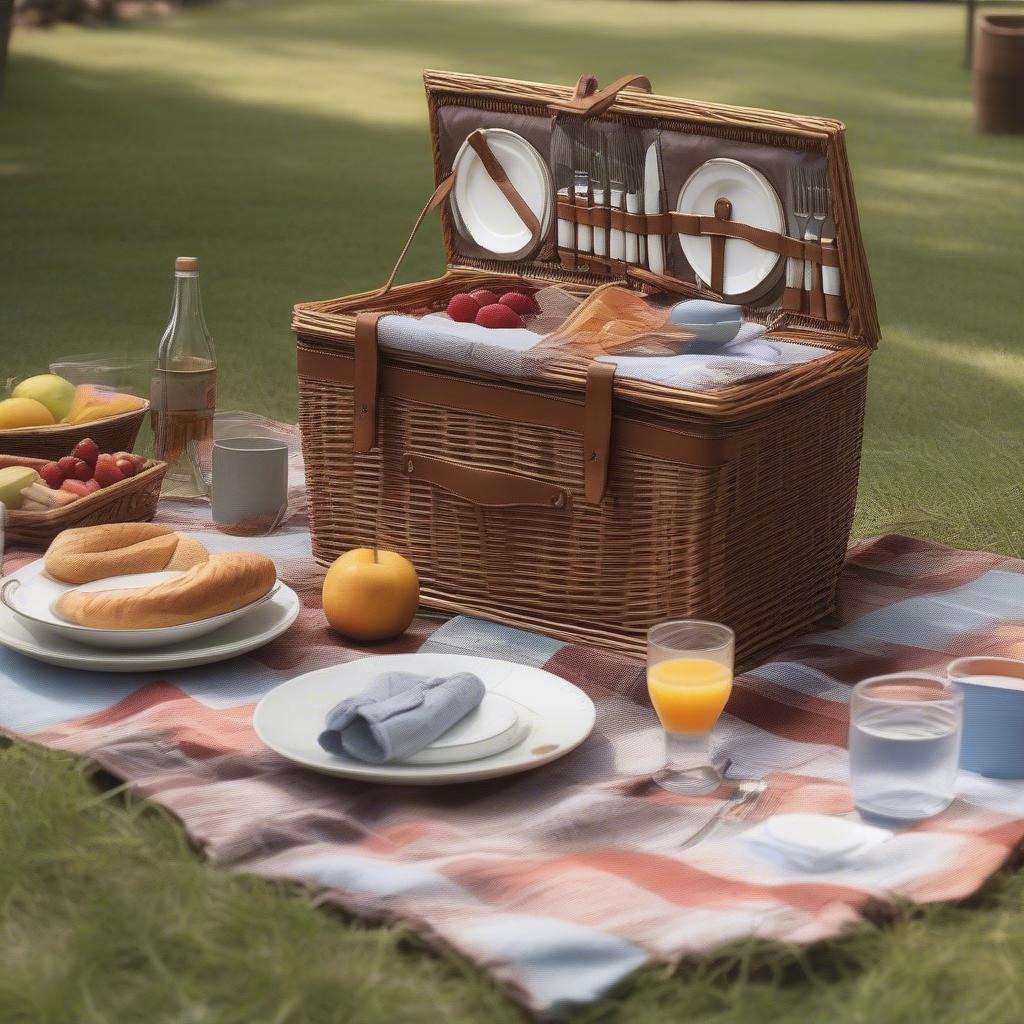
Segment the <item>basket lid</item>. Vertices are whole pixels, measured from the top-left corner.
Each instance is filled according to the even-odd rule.
[[[579,212],[571,191],[550,180],[547,215],[540,231],[524,226],[525,248],[499,255],[480,244],[456,214],[458,188],[439,205],[448,266],[521,274],[536,278],[597,284],[626,279],[636,286],[661,286],[691,296],[721,295],[773,327],[835,346],[877,346],[880,331],[846,150],[844,125],[837,120],[693,101],[651,94],[643,77],[630,75],[601,90],[593,76],[583,75],[574,87],[429,70],[424,72],[437,185],[450,176],[461,151],[471,144],[495,181],[494,156],[501,177],[502,152],[489,154],[479,143],[480,132],[498,131],[515,136],[530,159],[540,158],[550,171],[565,150],[554,152],[556,133],[565,132],[578,142],[581,124],[594,138],[618,139],[617,132],[627,132],[643,146],[630,166],[643,182],[648,151],[657,151],[661,189],[659,214],[651,206],[641,221],[622,203],[623,213]],[[663,270],[658,276],[622,261],[580,257],[569,260],[559,242],[559,220],[568,205],[577,225],[571,230],[598,232],[603,244],[613,237],[616,222],[628,228],[646,225],[664,243]],[[711,179],[710,162],[731,163],[754,192],[763,185],[766,223],[753,223],[749,208],[734,211],[718,202],[712,210],[690,209],[697,172]],[[723,266],[736,266],[736,256],[726,256],[727,249],[752,263],[754,288],[743,294],[725,294]],[[519,198],[506,182],[497,183],[525,222]],[[800,208],[812,198],[829,202],[828,217],[822,209]],[[603,196],[592,188],[584,205],[598,207]],[[713,180],[702,200],[714,202]],[[709,253],[710,266],[691,267]],[[809,288],[788,288],[801,283],[805,272]],[[806,270],[795,254],[809,256]],[[616,184],[606,172],[611,197]]]

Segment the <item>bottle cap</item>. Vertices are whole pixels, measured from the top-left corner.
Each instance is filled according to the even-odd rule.
[[[176,272],[198,272],[199,268],[199,262],[197,257],[177,257],[175,263],[175,268]]]

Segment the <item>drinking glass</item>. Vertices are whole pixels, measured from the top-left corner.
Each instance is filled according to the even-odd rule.
[[[851,700],[849,742],[850,776],[855,805],[864,816],[896,822],[909,822],[931,817],[945,809],[953,800],[961,739],[963,692],[955,683],[926,673],[905,672],[869,678],[854,686]]]
[[[648,631],[647,679],[649,695],[666,735],[666,764],[653,777],[662,788],[675,793],[696,794],[711,792],[722,783],[722,775],[711,763],[709,744],[711,733],[725,706],[732,688],[734,661],[734,633],[727,627],[717,623],[694,620],[680,620],[660,623]]]

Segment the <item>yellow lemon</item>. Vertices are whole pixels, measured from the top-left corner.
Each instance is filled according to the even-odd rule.
[[[53,415],[47,407],[34,399],[17,397],[0,401],[0,429],[7,429],[50,425],[55,422]]]

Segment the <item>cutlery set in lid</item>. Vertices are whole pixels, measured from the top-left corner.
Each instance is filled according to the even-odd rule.
[[[833,325],[847,322],[831,187],[825,161],[815,153],[792,147],[768,147],[731,139],[714,141],[697,126],[610,115],[608,100],[631,95],[624,89],[646,87],[646,80],[634,75],[600,91],[589,75],[582,77],[571,100],[551,103],[547,124],[526,126],[522,118],[466,117],[461,128],[463,139],[451,166],[450,204],[457,252],[483,259],[554,264],[562,270],[610,280],[625,278],[673,291],[691,287],[693,294],[808,316]]]

